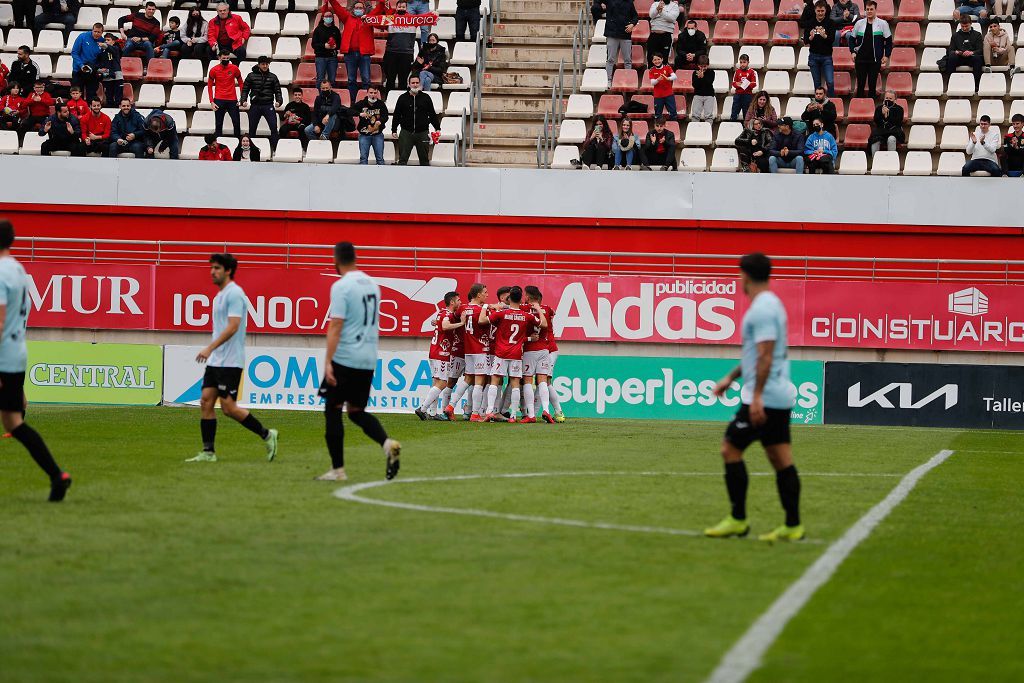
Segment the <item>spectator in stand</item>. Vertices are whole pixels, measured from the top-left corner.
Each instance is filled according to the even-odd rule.
[[[200,149],[199,156],[199,160],[218,161],[232,161],[233,159],[231,150],[226,146],[219,143],[215,134],[207,134],[204,139],[207,145]]]
[[[27,99],[21,96],[21,90],[18,83],[12,82],[9,86],[6,94],[0,96],[0,130],[11,131],[19,130],[22,120],[27,114]]]
[[[994,67],[1013,67],[1015,63],[1015,51],[1010,34],[1005,30],[999,22],[994,21],[989,24],[989,29],[986,33],[983,42],[984,62],[988,72]]]
[[[388,111],[386,105],[381,99],[380,89],[374,85],[370,85],[365,98],[356,103],[353,109],[358,119],[357,128],[359,134],[358,141],[360,155],[359,160],[359,165],[367,165],[370,148],[374,151],[376,165],[384,165],[384,134],[385,126],[388,120]]]
[[[614,136],[612,147],[614,159],[614,170],[630,170],[633,163],[634,157],[638,155],[640,144],[639,140],[633,131],[633,121],[628,118],[623,118],[620,123],[619,134]]]
[[[400,88],[404,88],[408,82],[413,57],[416,32],[416,28],[411,26],[398,26],[392,25],[387,28],[388,34],[383,58],[384,86],[385,92]],[[403,0],[396,2],[394,14],[404,17],[407,13],[407,3]],[[369,16],[373,16],[385,14],[386,7],[384,2],[378,2]]]
[[[320,82],[320,91],[313,105],[311,122],[304,131],[307,139],[318,139],[327,140],[337,126],[342,107],[340,97],[331,88],[329,81]]]
[[[287,0],[287,12],[294,12],[296,8],[295,0]],[[267,11],[276,11],[276,4],[277,0],[269,0],[269,2],[266,6]]]
[[[0,61],[0,95],[7,91],[8,83],[8,79],[10,71],[7,65]]]
[[[40,0],[40,7],[41,12],[35,16],[34,21],[35,33],[37,37],[47,24],[64,24],[64,31],[67,35],[74,29],[80,9],[79,0]]]
[[[831,9],[830,17],[835,31],[834,46],[842,45],[844,40],[852,30],[854,25],[860,17],[860,7],[852,0],[836,0]]]
[[[806,126],[807,130],[811,130],[814,120],[819,119],[823,122],[824,130],[836,137],[838,136],[837,125],[837,110],[835,104],[827,97],[823,86],[815,89],[814,97],[807,105],[801,117]]]
[[[121,51],[117,41],[117,36],[107,32],[104,36],[104,42],[97,60],[98,66],[97,72],[102,83],[105,100],[108,107],[113,108],[117,106],[123,94],[123,73],[121,69]]]
[[[159,40],[162,33],[159,20],[155,17],[156,7],[155,3],[151,1],[134,13],[121,18],[118,22],[122,37],[125,41],[121,56],[130,57],[141,51],[144,67],[154,57],[156,44]]]
[[[992,19],[994,20],[998,18],[1004,21],[1008,21],[1015,13],[1019,15],[1019,12],[1015,12],[1014,7],[1015,3],[1014,0],[992,0]]]
[[[51,108],[54,104],[54,100],[50,94],[45,91],[45,81],[37,80],[33,86],[31,93],[27,96],[25,106],[25,114],[22,118],[21,132],[25,134],[37,130],[46,120],[50,115]]]
[[[744,123],[746,128],[751,128],[751,121],[756,118],[762,120],[763,126],[773,132],[777,126],[777,120],[778,116],[776,111],[771,103],[769,95],[764,91],[757,92],[757,94],[747,112]]]
[[[55,113],[46,119],[39,131],[39,136],[48,136],[47,140],[42,143],[40,152],[41,156],[49,156],[56,151],[62,151],[70,153],[81,137],[81,130],[78,118],[71,114],[67,104],[59,101],[55,108]]]
[[[95,97],[98,88],[99,80],[97,72],[103,39],[103,23],[95,23],[92,27],[90,32],[83,32],[75,40],[71,51],[72,61],[72,83],[83,87],[88,101]]]
[[[407,7],[409,15],[423,15],[431,12],[431,4],[429,0],[408,0]],[[417,42],[420,48],[426,43],[430,30],[430,26],[422,26],[419,30],[419,35]]]
[[[321,21],[314,30],[311,36],[311,44],[314,52],[317,83],[322,83],[325,79],[329,82],[332,88],[336,86],[336,77],[338,66],[338,55],[342,40],[342,35],[335,23],[333,12],[324,7]]]
[[[607,10],[607,6],[603,0],[594,0],[591,5],[591,12],[594,23],[604,18]]]
[[[828,15],[828,6],[825,0],[817,0],[814,9],[814,15],[809,25],[804,31],[804,43],[809,46],[808,65],[811,72],[812,79],[815,89],[824,84],[830,97],[835,97],[834,80],[833,49],[835,38],[835,29]]]
[[[965,151],[971,158],[964,166],[962,170],[962,176],[968,176],[975,172],[985,172],[994,177],[1002,176],[1002,170],[997,160],[997,153],[1000,143],[1000,133],[998,127],[991,126],[991,118],[987,115],[982,115],[979,119],[978,129],[969,134],[969,140]]]
[[[653,54],[653,65],[647,73],[653,88],[654,118],[660,118],[664,109],[668,109],[670,120],[677,120],[677,110],[673,90],[673,84],[677,77],[674,70],[670,65],[664,64],[660,54]]]
[[[81,121],[81,118],[87,114],[89,110],[89,106],[86,101],[82,97],[82,91],[79,86],[73,85],[70,89],[70,98],[66,101],[72,115],[73,115]]]
[[[717,100],[714,87],[715,71],[709,67],[709,59],[707,55],[699,55],[697,68],[692,77],[692,84],[694,93],[689,118],[694,121],[713,122],[717,114]]]
[[[961,66],[970,66],[974,74],[975,86],[975,93],[978,91],[984,64],[983,55],[984,55],[983,40],[981,33],[972,29],[972,20],[970,14],[961,14],[959,19],[960,25],[959,29],[953,33],[947,53],[946,70],[947,75],[951,75]]]
[[[584,143],[581,154],[581,158],[574,164],[577,168],[588,168],[592,170],[599,170],[611,165],[612,159],[612,134],[606,118],[598,114],[593,121],[590,133]]]
[[[888,23],[876,17],[877,5],[874,0],[869,0],[865,4],[865,17],[857,21],[847,39],[854,58],[857,81],[857,97],[863,97],[866,84],[870,98],[876,99],[877,82],[880,70],[888,67],[888,61],[893,48],[893,39]]]
[[[153,109],[145,121],[145,131],[143,137],[146,147],[146,158],[154,158],[157,153],[164,149],[168,150],[170,159],[179,159],[179,143],[175,120],[161,109]]]
[[[412,65],[412,72],[420,76],[423,91],[430,92],[433,82],[438,81],[443,82],[443,77],[448,67],[448,59],[446,47],[441,44],[437,34],[431,33],[428,37],[426,44],[422,47]]]
[[[739,159],[739,168],[740,172],[768,173],[774,138],[771,131],[764,127],[762,118],[754,118],[736,140],[735,144]]]
[[[72,150],[72,156],[83,157],[93,154],[104,155],[108,152],[111,134],[111,119],[102,111],[103,105],[102,101],[97,97],[90,100],[90,111],[79,120],[81,132],[81,139]]]
[[[26,45],[18,46],[16,60],[11,64],[8,78],[9,82],[13,82],[18,83],[23,94],[28,95],[32,92],[34,85],[40,78],[40,71],[37,63],[31,59],[32,49]]]
[[[303,92],[301,88],[293,88],[290,101],[285,107],[282,113],[282,121],[279,131],[279,137],[289,139],[299,137],[305,149],[307,140],[305,136],[305,129],[310,123],[312,116],[310,106],[303,101]]]
[[[256,137],[257,128],[261,119],[266,120],[270,133],[270,141],[272,150],[276,150],[278,139],[278,126],[276,108],[284,104],[281,92],[281,86],[278,76],[269,70],[270,58],[266,56],[260,56],[251,73],[247,75],[243,85],[241,94],[242,108],[249,110],[249,138]]]
[[[606,38],[607,50],[606,72],[608,80],[611,81],[615,70],[618,56],[622,57],[625,69],[632,70],[632,46],[631,33],[640,19],[632,0],[605,0],[606,10],[604,34]]]
[[[261,162],[261,153],[259,147],[253,144],[252,139],[250,135],[243,135],[235,149],[232,157],[234,161],[244,161]]]
[[[217,16],[210,21],[207,30],[208,42],[212,51],[219,55],[225,53],[232,55],[237,64],[246,57],[246,50],[245,46],[251,34],[250,28],[240,16],[232,14],[227,3],[222,2],[217,5]]]
[[[696,20],[688,19],[684,29],[680,31],[676,44],[675,67],[679,69],[696,69],[698,58],[702,55],[707,55],[709,51],[707,36],[697,28]]]
[[[647,50],[647,66],[653,66],[653,54],[660,54],[664,63],[668,63],[672,45],[672,39],[676,29],[676,25],[680,12],[679,4],[677,0],[659,0],[651,5],[649,12],[650,24],[650,35],[646,46]]]
[[[774,135],[768,165],[770,173],[778,173],[780,168],[794,169],[798,175],[804,173],[804,160],[803,153],[805,142],[804,136],[793,129],[793,119],[787,116],[779,120],[778,129]]]
[[[161,53],[161,57],[165,59],[170,59],[172,51],[180,53],[183,43],[179,17],[170,17],[168,21],[168,25],[162,34],[159,46]]]
[[[139,112],[135,109],[131,100],[127,98],[122,98],[119,107],[119,111],[113,118],[111,122],[111,143],[108,149],[108,157],[114,158],[123,153],[131,153],[137,158],[145,158],[146,148],[144,137],[146,129],[145,121]]]
[[[12,8],[14,15],[14,26],[17,28],[34,29],[34,20],[36,13],[37,0],[13,0],[12,4]]]
[[[959,21],[965,16],[969,16],[977,17],[984,24],[989,15],[988,8],[988,0],[959,0],[959,6],[953,11],[953,21]]]
[[[197,5],[190,10],[185,25],[182,38],[183,43],[180,50],[180,58],[185,59],[198,59],[207,62],[210,58],[210,51],[208,41],[208,24]]]
[[[905,135],[903,130],[904,112],[902,106],[898,104],[895,91],[891,88],[886,88],[882,104],[877,107],[874,116],[874,127],[870,141],[872,155],[881,150],[884,142],[886,151],[897,151],[897,145],[905,143]]]
[[[1011,122],[1012,127],[1005,137],[1003,142],[1005,171],[1008,177],[1021,177],[1024,172],[1024,115],[1018,113],[1013,115]]]
[[[731,84],[734,91],[732,109],[730,117],[733,122],[745,118],[753,98],[753,94],[758,87],[758,77],[757,72],[749,68],[749,58],[747,54],[741,54],[739,58],[739,68],[735,70]]]
[[[440,123],[429,95],[422,91],[419,77],[414,75],[409,78],[409,89],[398,98],[392,118],[392,135],[397,138],[398,164],[406,166],[415,145],[420,166],[429,166],[430,126],[439,131]],[[397,133],[401,126],[401,134]]]
[[[648,132],[640,152],[641,160],[641,170],[650,170],[653,165],[659,166],[661,171],[676,170],[677,166],[675,156],[676,143],[674,133],[666,128],[664,118],[656,118],[654,125],[654,130]]]
[[[481,0],[456,0],[455,26],[455,40],[461,42],[466,41],[466,31],[468,27],[469,41],[476,42],[480,23]]]
[[[219,137],[223,131],[223,123],[225,114],[230,114],[234,130],[234,136],[239,138],[241,133],[238,95],[236,91],[236,86],[244,89],[244,84],[239,67],[231,62],[231,53],[222,51],[218,54],[219,63],[211,68],[207,82],[207,89],[212,108],[215,113],[215,135]]]
[[[232,12],[237,11],[238,7],[238,0],[229,0],[229,7]],[[253,9],[252,4],[253,0],[244,0],[245,6],[245,11],[250,11]]]
[[[798,26],[801,30],[805,30],[813,24],[815,15],[815,0],[803,0],[803,5],[798,22],[797,20]]]
[[[804,146],[805,166],[808,172],[812,174],[819,170],[824,174],[833,174],[835,170],[835,163],[838,153],[838,147],[835,137],[825,129],[821,119],[816,119],[812,122],[811,133],[807,138]]]
[[[364,22],[364,18],[366,14],[365,5],[362,0],[356,0],[349,11],[335,0],[330,0],[335,16],[345,25],[341,35],[341,50],[347,70],[350,104],[357,100],[360,87],[367,88],[370,82],[370,70],[372,57],[375,51],[373,26]]]

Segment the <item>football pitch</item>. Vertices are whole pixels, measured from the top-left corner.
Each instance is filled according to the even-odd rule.
[[[1023,435],[1015,433],[826,426],[794,427],[794,455],[803,480],[802,511],[808,542],[773,546],[749,539],[709,540],[696,534],[728,513],[718,448],[724,424],[653,421],[573,421],[554,426],[421,422],[410,416],[381,416],[386,429],[403,443],[402,472],[392,484],[357,487],[384,479],[384,460],[379,448],[346,422],[348,485],[311,481],[329,467],[320,413],[257,412],[266,426],[281,429],[280,455],[267,464],[261,442],[235,423],[220,417],[216,464],[182,462],[199,450],[198,409],[31,407],[28,417],[75,480],[65,504],[47,504],[47,480],[16,441],[0,443],[0,680],[16,682],[462,681],[705,681],[740,637],[852,526],[893,491],[907,474],[947,448],[954,454],[930,470],[793,617],[767,651],[750,681],[1024,681],[1024,581]],[[774,479],[757,445],[749,451],[751,539],[782,522]]]

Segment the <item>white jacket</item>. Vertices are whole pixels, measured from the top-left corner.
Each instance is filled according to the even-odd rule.
[[[982,135],[980,127],[975,130],[975,136],[979,142],[976,143],[968,141],[966,152],[971,158],[971,160],[988,160],[998,164],[996,153],[1000,145],[1001,138],[999,129],[995,126],[990,126],[987,135]]]
[[[677,19],[680,13],[680,5],[676,2],[666,2],[664,7],[660,14],[657,10],[658,3],[655,2],[650,6],[649,17],[651,19],[650,32],[662,32],[673,33]]]

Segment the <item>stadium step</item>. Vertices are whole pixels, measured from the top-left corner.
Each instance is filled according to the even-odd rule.
[[[572,61],[572,53],[570,49],[510,46],[497,46],[488,49],[486,56],[488,68],[494,67],[494,62],[510,63],[512,68],[517,68],[517,64],[534,63],[553,64],[556,70],[560,60],[566,59],[570,65]],[[519,66],[520,70],[532,68],[527,66]]]
[[[489,63],[483,86],[485,94],[491,88],[544,88],[550,95],[551,88],[558,83],[557,64],[555,66],[555,73],[536,72],[530,71],[524,73],[515,71],[493,68]],[[571,88],[572,76],[571,72],[563,75],[563,85],[567,88]]]
[[[483,94],[486,98],[488,95],[503,96],[541,96],[550,95],[551,87],[529,87],[515,86],[497,87],[484,85],[482,89]]]
[[[467,165],[472,166],[510,167],[537,168],[537,162],[536,147],[511,149],[502,147],[496,148],[477,146],[467,151]]]
[[[536,12],[539,4],[534,0],[504,0],[501,4],[501,13],[503,18],[526,13]],[[580,11],[580,3],[576,0],[550,0],[543,3],[545,11],[570,15],[570,20],[575,21]]]
[[[577,29],[575,21],[570,17],[573,23],[557,24],[543,24],[530,22],[516,23],[504,22],[495,26],[492,37],[495,42],[510,38],[549,39],[549,38],[568,39],[571,46],[572,38]]]
[[[512,97],[504,96],[484,97],[482,103],[482,109],[485,120],[493,112],[528,112],[534,114],[538,113],[542,116],[549,106],[551,101],[550,94],[545,96],[527,97]]]
[[[540,131],[541,124],[535,121],[510,121],[498,123],[482,123],[477,125],[474,134],[485,146],[494,144],[491,140],[498,139],[524,138],[535,140]]]
[[[506,12],[502,7],[501,19],[503,24],[510,24],[526,22],[535,22],[539,24],[554,24],[566,22],[576,22],[579,16],[579,11],[556,11],[544,5],[540,8],[546,11],[537,11],[538,7],[534,7],[532,11]]]

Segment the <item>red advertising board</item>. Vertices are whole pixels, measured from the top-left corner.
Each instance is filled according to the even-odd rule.
[[[428,336],[435,307],[448,290],[465,294],[477,277],[491,288],[491,301],[499,285],[535,284],[544,292],[545,302],[555,310],[555,331],[560,339],[582,341],[621,341],[700,344],[739,344],[741,318],[748,304],[737,279],[624,276],[602,277],[569,275],[372,273],[382,290],[381,333],[388,336]],[[920,284],[782,280],[773,286],[788,308],[791,346],[890,348],[927,350],[1024,351],[1024,291],[1017,285]],[[25,264],[32,281],[32,326],[103,329],[209,330],[211,306],[216,291],[204,267],[91,265],[30,262]],[[338,275],[330,271],[243,268],[237,278],[250,300],[248,330],[253,333],[320,334],[325,329],[329,287]]]

